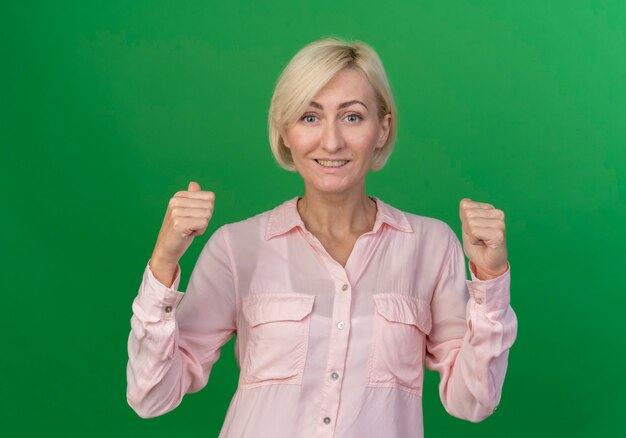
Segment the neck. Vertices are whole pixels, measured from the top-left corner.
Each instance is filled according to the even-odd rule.
[[[322,193],[312,190],[305,190],[304,196],[298,200],[297,208],[306,228],[314,234],[320,234],[339,238],[355,234],[359,235],[372,230],[375,221],[377,209],[375,202],[366,195],[365,188],[363,185],[357,193]]]

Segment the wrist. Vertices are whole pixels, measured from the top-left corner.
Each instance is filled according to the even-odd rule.
[[[492,271],[483,269],[478,266],[471,261],[470,262],[470,266],[474,272],[475,276],[480,280],[490,280],[498,277],[505,273],[508,269],[508,263],[502,268]]]
[[[155,279],[168,288],[172,286],[179,272],[178,263],[172,264],[171,262],[163,261],[157,258],[152,257],[149,262],[149,268]]]
[[[178,265],[178,261],[179,260],[170,258],[171,257],[164,256],[156,252],[153,252],[150,259],[150,264],[153,265],[157,265],[165,267],[175,267]]]

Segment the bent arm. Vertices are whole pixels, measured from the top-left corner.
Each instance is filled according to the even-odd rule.
[[[184,394],[199,391],[207,384],[213,364],[218,360],[222,346],[232,337],[236,329],[236,310],[237,302],[232,267],[227,249],[223,226],[213,234],[203,249],[192,272],[186,293],[177,291],[180,280],[180,268],[177,267],[175,279],[171,287],[166,286],[157,280],[150,269],[150,261],[146,266],[138,293],[132,305],[131,329],[128,340],[127,387],[127,401],[136,413],[143,418],[159,416],[176,408],[182,400]]]
[[[493,413],[500,400],[508,362],[508,353],[517,335],[517,318],[510,304],[510,263],[506,272],[498,277],[488,280],[479,280],[470,268],[472,280],[467,280],[465,273],[465,258],[458,238],[452,232],[447,261],[443,267],[442,274],[433,295],[431,306],[434,326],[427,339],[426,367],[440,373],[439,394],[445,409],[453,416],[475,422],[481,421]]]

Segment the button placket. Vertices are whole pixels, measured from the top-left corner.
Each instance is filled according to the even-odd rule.
[[[326,436],[331,429],[325,426],[336,424],[341,395],[341,391],[343,378],[342,374],[345,368],[350,328],[346,321],[350,321],[351,301],[351,287],[345,271],[341,272],[335,272],[335,291],[332,318],[333,323],[337,329],[332,331],[328,348],[328,357],[325,372],[324,385],[321,398],[321,415],[324,421],[320,425],[319,436]]]

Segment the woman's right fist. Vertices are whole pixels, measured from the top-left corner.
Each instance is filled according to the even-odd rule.
[[[189,183],[188,190],[176,192],[172,198],[170,198],[164,220],[161,227],[153,253],[152,258],[171,265],[176,265],[191,244],[194,237],[204,233],[212,216],[214,208],[215,194],[209,191],[201,191],[199,184],[193,181]]]

